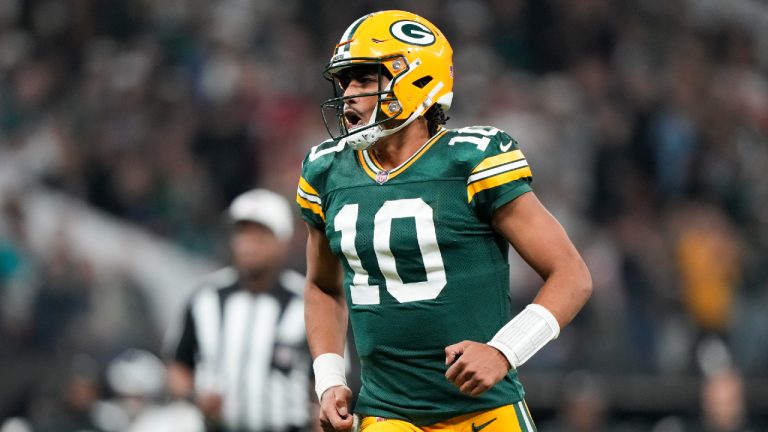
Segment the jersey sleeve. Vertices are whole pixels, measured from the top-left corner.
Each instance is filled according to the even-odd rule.
[[[532,172],[526,159],[515,140],[506,133],[494,128],[476,128],[488,139],[487,144],[483,152],[478,154],[471,162],[472,166],[467,178],[467,198],[470,206],[483,218],[490,219],[496,210],[524,193],[531,191]]]
[[[297,190],[296,202],[299,206],[302,219],[315,228],[323,231],[325,224],[325,216],[322,207],[322,202],[318,192],[306,179],[303,174],[299,179],[299,184]]]
[[[328,140],[312,148],[302,162],[302,168],[297,189],[296,201],[300,208],[300,213],[303,220],[313,227],[319,230],[324,230],[325,224],[325,216],[322,198],[322,192],[325,181],[325,173],[328,168],[332,158],[330,154],[338,152],[343,145],[331,140]]]

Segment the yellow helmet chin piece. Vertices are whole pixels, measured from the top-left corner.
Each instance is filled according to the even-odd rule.
[[[323,103],[324,119],[332,139],[345,138],[358,134],[348,141],[357,141],[366,129],[374,128],[390,120],[400,120],[398,128],[390,129],[379,127],[384,133],[366,134],[377,139],[398,130],[425,113],[435,104],[439,104],[446,111],[450,108],[453,95],[453,72],[452,49],[448,41],[439,29],[426,19],[410,12],[393,10],[370,13],[354,21],[346,30],[334,50],[330,61],[324,71],[324,76],[333,82],[338,73],[347,68],[362,65],[378,65],[380,75],[387,75],[392,79],[387,86],[379,89],[377,110],[367,125],[349,131],[341,113],[345,98],[339,94],[338,86],[334,84],[335,97]],[[335,108],[339,133],[335,134],[329,124],[329,118],[324,114],[327,108]],[[366,142],[354,147],[364,147]]]

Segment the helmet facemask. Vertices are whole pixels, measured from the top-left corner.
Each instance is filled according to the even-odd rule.
[[[381,138],[395,132],[405,125],[402,121],[395,120],[403,111],[402,106],[395,95],[393,90],[394,84],[409,72],[410,67],[406,59],[400,55],[396,55],[386,58],[355,58],[354,62],[344,61],[342,67],[337,63],[332,63],[327,66],[323,74],[326,79],[330,81],[334,92],[334,97],[325,101],[322,105],[322,114],[326,128],[333,139],[342,139],[351,147],[357,150],[365,149]],[[351,69],[359,67],[371,67],[375,69],[378,85],[377,91],[344,96],[343,76]],[[377,98],[376,105],[367,123],[350,129],[344,114],[344,107],[347,100],[374,96]],[[391,120],[390,125],[396,128],[385,128],[383,124]],[[389,78],[389,84],[383,85],[383,77]],[[402,123],[398,125],[392,125],[392,122]],[[396,72],[394,76],[390,69]],[[412,120],[408,119],[407,124]]]

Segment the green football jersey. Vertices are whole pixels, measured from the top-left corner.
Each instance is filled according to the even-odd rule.
[[[530,190],[531,170],[513,138],[494,127],[472,127],[441,131],[401,166],[385,172],[371,150],[355,151],[332,139],[312,148],[303,163],[297,198],[304,220],[326,234],[332,249],[344,266],[344,287],[362,370],[362,385],[355,410],[359,414],[407,420],[417,425],[427,425],[459,415],[518,402],[525,396],[515,371],[480,397],[465,396],[445,378],[445,347],[463,340],[486,342],[510,319],[508,243],[489,226],[494,210]]]

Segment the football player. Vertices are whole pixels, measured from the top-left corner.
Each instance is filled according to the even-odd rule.
[[[405,11],[384,11],[363,16],[351,24],[342,35],[324,72],[337,95],[323,104],[325,121],[332,138],[312,148],[304,160],[296,198],[309,231],[307,247],[306,322],[324,431],[351,430],[355,418],[364,432],[413,431],[535,431],[516,370],[570,322],[591,294],[591,277],[582,259],[561,226],[532,193],[530,167],[514,139],[494,127],[445,128],[445,112],[451,106],[453,76],[452,49],[442,32],[426,19]],[[510,243],[544,281],[532,303],[514,315],[510,309],[508,251]],[[362,386],[352,415],[342,356],[348,316],[352,325],[361,362]]]

